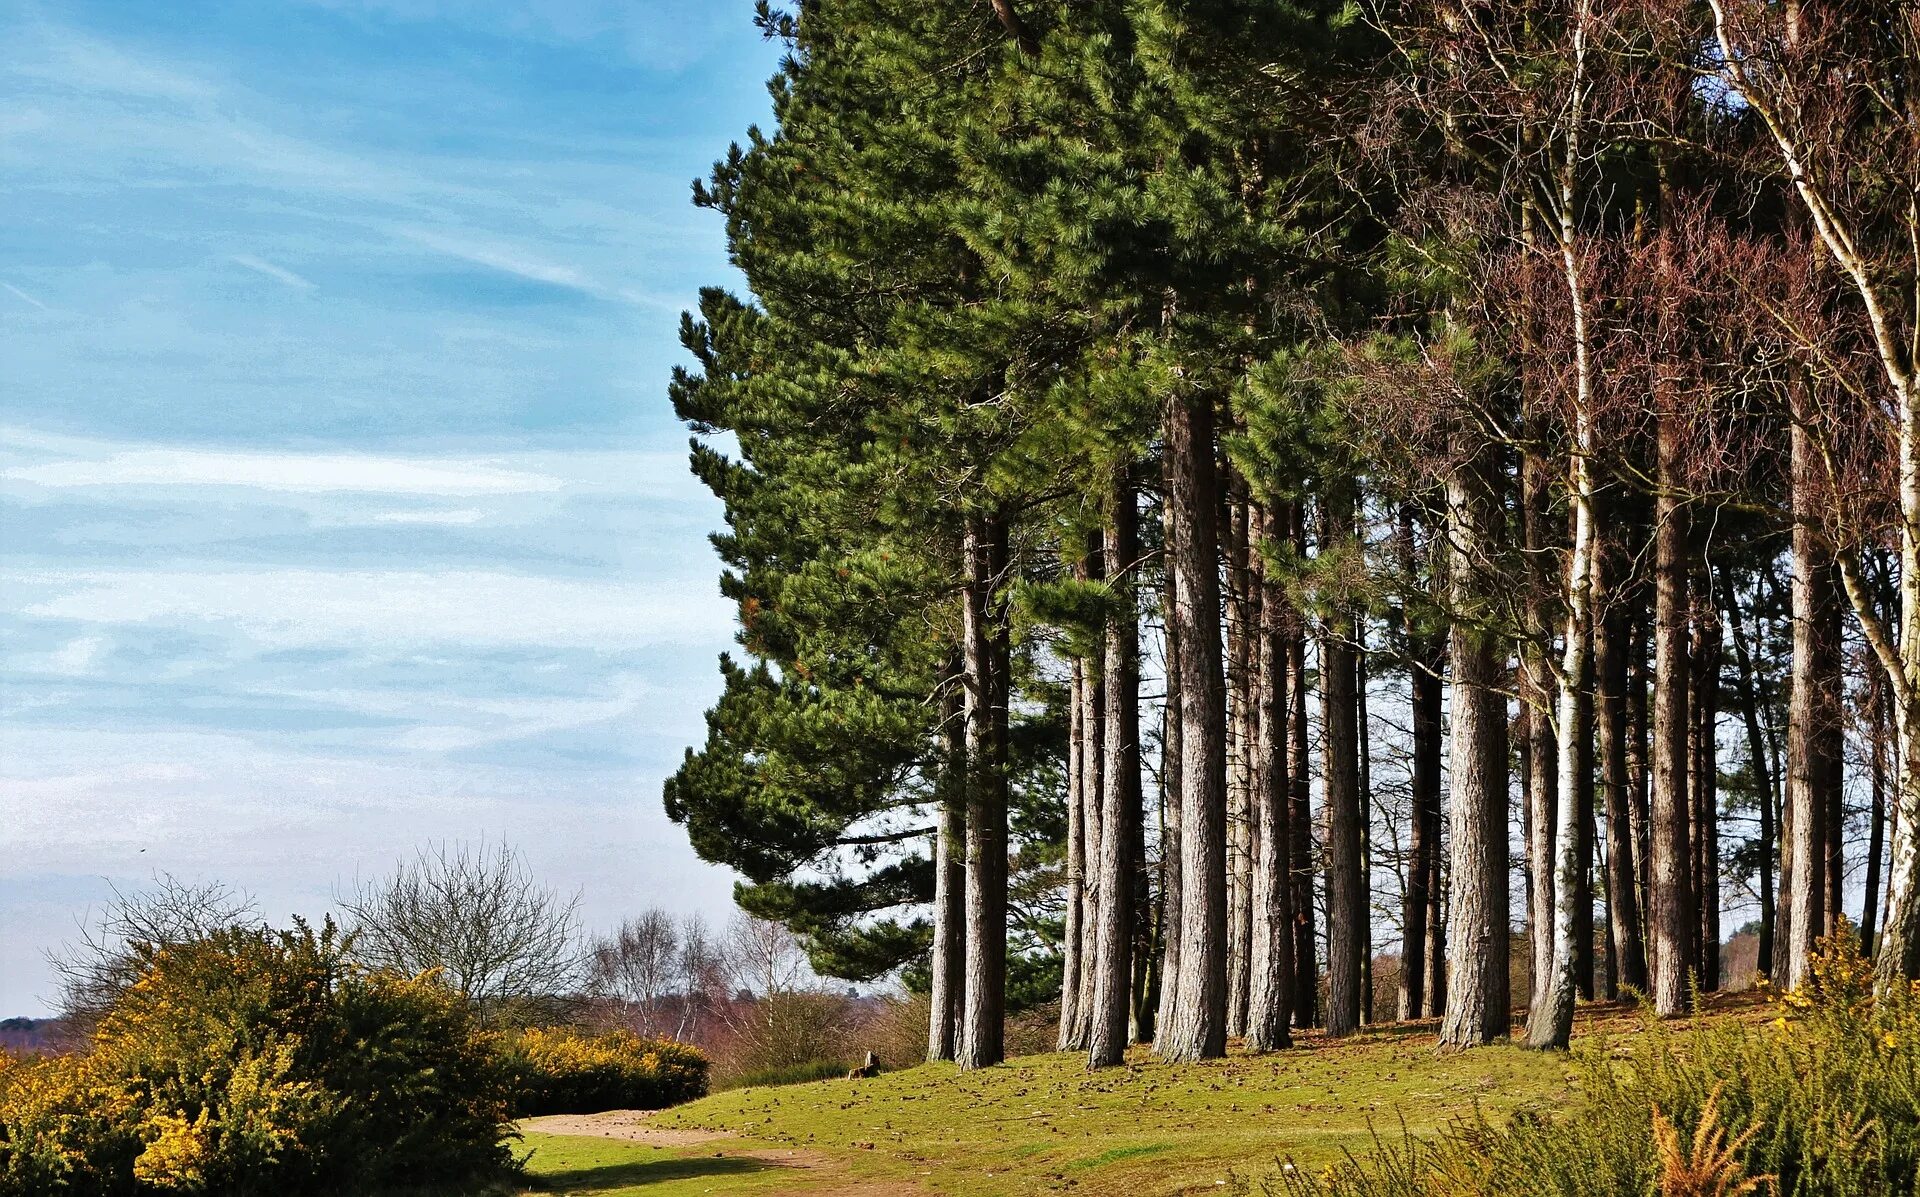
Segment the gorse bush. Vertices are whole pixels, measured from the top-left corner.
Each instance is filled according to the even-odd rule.
[[[502,1055],[512,1078],[515,1114],[522,1116],[567,1113],[591,1113],[614,1109],[658,1109],[704,1096],[708,1087],[709,1060],[699,1049],[677,1042],[648,1040],[623,1030],[591,1035],[569,1030],[529,1029],[510,1040]]]
[[[1786,1197],[1858,1197],[1915,1192],[1920,1185],[1920,983],[1875,997],[1871,969],[1850,929],[1823,943],[1806,986],[1790,994],[1773,994],[1772,1020],[1700,1022],[1679,1030],[1651,1021],[1628,1059],[1604,1041],[1585,1044],[1574,1056],[1582,1098],[1561,1118],[1524,1114],[1500,1128],[1476,1116],[1430,1142],[1407,1138],[1309,1177],[1295,1174],[1282,1182],[1294,1197],[1625,1197],[1733,1197],[1774,1191]]]
[[[240,927],[164,948],[143,948],[139,976],[102,1016],[85,1054],[7,1063],[0,1071],[0,1195],[108,1197],[154,1194],[200,1194],[239,1197],[376,1192],[498,1176],[511,1170],[506,1075],[463,1000],[430,974],[413,979],[351,965],[331,923],[318,932],[301,923],[288,933]]]

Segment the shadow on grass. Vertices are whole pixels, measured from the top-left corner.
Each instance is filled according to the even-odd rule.
[[[589,1167],[544,1173],[536,1179],[537,1191],[553,1193],[591,1193],[682,1180],[751,1174],[767,1171],[778,1166],[751,1160],[726,1157],[701,1157],[697,1158],[672,1158]]]

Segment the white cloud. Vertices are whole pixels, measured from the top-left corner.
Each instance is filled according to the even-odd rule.
[[[408,511],[395,510],[377,512],[368,517],[370,522],[380,524],[421,525],[436,526],[469,526],[481,523],[488,518],[489,513],[480,509],[463,508]]]
[[[252,255],[238,254],[230,256],[229,261],[300,290],[312,290],[316,287],[311,281],[294,272]]]
[[[418,228],[403,228],[398,231],[405,237],[432,250],[475,264],[529,280],[598,296],[607,294],[601,285],[574,268],[549,262],[521,248],[496,242],[478,241]]]
[[[9,585],[33,586],[41,596],[22,608],[26,616],[98,625],[207,624],[236,628],[258,644],[279,647],[445,643],[470,647],[549,646],[617,651],[672,642],[720,643],[731,625],[727,605],[703,586],[583,581],[484,571],[341,571],[297,569],[184,571],[180,570],[42,571],[16,577]]]
[[[52,488],[120,486],[226,486],[306,493],[349,493],[430,496],[477,496],[546,493],[561,490],[565,481],[551,475],[507,468],[488,460],[409,457],[356,453],[301,453],[234,451],[170,447],[113,447],[95,441],[89,451],[66,459],[14,466],[0,471],[0,480]],[[12,439],[0,431],[0,447]]]

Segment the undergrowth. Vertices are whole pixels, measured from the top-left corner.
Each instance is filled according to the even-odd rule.
[[[1916,1191],[1916,1164],[1920,1159],[1920,982],[1875,996],[1871,968],[1850,928],[1821,943],[1805,987],[1770,995],[1774,1018],[1765,1022],[1730,1020],[1671,1027],[1650,1019],[1630,1050],[1604,1039],[1588,1042],[1574,1054],[1579,1097],[1565,1114],[1520,1113],[1502,1126],[1477,1111],[1430,1139],[1406,1134],[1312,1174],[1297,1169],[1255,1190],[1301,1197],[1592,1197],[1736,1197],[1765,1192],[1790,1197],[1864,1197]]]

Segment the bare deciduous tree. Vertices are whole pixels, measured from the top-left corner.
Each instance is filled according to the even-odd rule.
[[[96,1020],[141,973],[141,947],[162,948],[194,941],[222,928],[259,925],[260,921],[253,896],[220,882],[190,883],[164,873],[153,876],[150,887],[126,892],[112,885],[112,901],[80,923],[78,938],[46,955],[58,983],[61,1014],[74,1026],[82,1028]]]
[[[413,974],[438,969],[446,981],[469,999],[485,1022],[508,1023],[549,1016],[570,1000],[582,977],[577,914],[579,895],[564,895],[538,884],[519,853],[507,845],[461,844],[424,848],[381,880],[362,884],[341,901],[356,956],[369,965]]]

